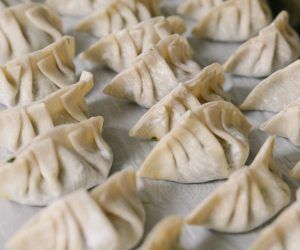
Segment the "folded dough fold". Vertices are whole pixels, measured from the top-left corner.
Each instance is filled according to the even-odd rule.
[[[278,112],[285,108],[289,104],[294,101],[298,99],[300,95],[300,60],[298,60],[283,69],[277,71],[267,78],[258,84],[250,93],[240,107],[243,110],[260,110],[265,111]]]
[[[93,34],[94,36],[101,37],[109,34],[137,24],[142,21],[146,20],[152,17],[159,16],[161,15],[160,6],[160,0],[114,0],[108,5],[104,8],[102,8],[93,12],[88,16],[80,21],[76,27],[76,31],[81,32],[87,32]]]
[[[62,23],[60,17],[53,11],[46,6],[46,5],[29,2],[16,5],[7,8],[0,12],[0,64],[4,64],[9,60],[16,58],[20,56],[43,48],[53,42],[59,40],[62,36]]]
[[[16,233],[9,240],[6,247],[10,250],[51,250],[56,249],[75,250],[90,250],[94,249],[117,250],[128,250],[135,246],[142,236],[144,230],[145,216],[145,212],[142,204],[137,192],[135,172],[132,170],[126,170],[117,173],[112,176],[102,185],[96,188],[89,193],[83,190],[80,190],[69,195],[54,203],[40,212],[31,219]]]
[[[180,243],[180,238],[183,225],[183,220],[179,216],[173,215],[167,217],[163,219],[158,223],[154,227],[148,235],[142,245],[138,250],[183,250]]]
[[[5,198],[15,201],[22,204],[43,206],[48,204],[65,194],[80,188],[90,188],[104,181],[107,177],[112,164],[112,153],[110,148],[101,136],[103,123],[103,117],[96,117],[77,123],[58,126],[38,136],[27,146],[18,151],[13,158],[9,160],[0,167],[0,195]]]
[[[203,226],[218,231],[232,233],[240,233],[249,231],[258,227],[266,222],[274,216],[290,202],[291,192],[289,187],[282,178],[273,161],[273,152],[275,144],[275,137],[269,137],[250,166],[239,170],[232,174],[226,182],[222,184],[197,207],[187,216],[186,220],[188,224]]]
[[[264,77],[269,75],[276,71],[285,67],[299,58],[300,54],[300,40],[298,34],[289,24],[289,15],[286,11],[282,11],[273,22],[273,23],[260,31],[258,36],[251,39],[239,47],[227,61],[224,65],[224,70],[233,74],[251,77]]]
[[[196,20],[200,20],[204,17],[211,11],[212,11],[214,7],[221,5],[222,3],[226,1],[227,0],[186,0],[181,3],[177,9],[177,12],[181,14],[192,18]]]
[[[281,250],[298,250],[300,243],[299,239],[300,229],[300,204],[299,189],[298,191],[298,197],[297,201],[293,203],[293,204],[280,214],[278,218],[270,225],[265,228],[261,233],[259,237],[251,247],[250,250],[274,250],[272,249]]]
[[[6,109],[0,112],[0,145],[13,152],[26,145],[31,142],[33,138],[41,134],[50,130],[54,127],[59,125],[78,122],[87,119],[88,113],[88,107],[85,101],[85,96],[90,92],[93,87],[93,75],[87,72],[83,72],[79,82],[58,90],[39,101],[25,106],[22,106]]]
[[[172,34],[176,33],[180,34],[184,32],[186,28],[184,20],[176,16],[171,16],[166,18],[162,16],[160,16],[142,22],[136,25],[109,35],[104,37],[90,47],[85,51],[81,53],[80,57],[95,64],[105,65],[117,72],[119,72],[131,66],[136,57],[149,48],[157,43],[164,38]]]
[[[160,140],[146,159],[138,172],[138,175],[145,178],[174,181],[184,183],[198,183],[227,178],[232,172],[242,167],[248,158],[249,152],[249,146],[248,137],[251,127],[244,115],[233,104],[223,101],[215,101],[203,105],[191,111],[187,111],[175,127],[165,136]]]
[[[298,98],[297,100],[288,105],[285,109],[280,112],[264,123],[260,126],[260,129],[271,134],[275,134],[289,139],[291,142],[297,146],[300,146],[300,101]]]
[[[264,27],[271,23],[272,19],[272,14],[270,9],[266,0],[228,0],[214,8],[197,23],[193,31],[194,35],[202,38],[230,42],[238,42],[247,40],[257,34]]]
[[[192,60],[192,50],[187,40],[177,34],[174,34],[163,39],[156,45],[152,47],[140,55],[135,61],[132,66],[118,74],[110,83],[105,86],[103,92],[112,96],[132,101],[144,107],[148,108],[152,106],[174,89],[180,82],[184,82],[193,78],[200,72],[201,68],[196,62]]]
[[[229,100],[229,98],[222,88],[224,81],[224,74],[220,64],[215,63],[203,69],[196,77],[189,81],[179,85],[150,109],[135,125],[130,131],[129,136],[138,137],[146,139],[152,139],[154,138],[159,140],[172,130],[180,121],[185,113],[189,110],[193,110],[200,106],[202,103],[220,100]]]
[[[6,106],[10,107],[18,105],[25,105],[40,100],[55,91],[71,84],[75,82],[75,65],[72,63],[75,55],[75,38],[68,36],[66,36],[58,41],[38,51],[23,56],[10,61],[0,68],[0,103]]]

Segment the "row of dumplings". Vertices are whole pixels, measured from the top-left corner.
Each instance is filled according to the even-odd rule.
[[[100,249],[131,249],[139,243],[143,235],[145,219],[145,211],[137,189],[135,171],[127,169],[113,175],[103,184],[89,192],[81,190],[75,192],[50,205],[25,224],[7,243],[7,249]],[[275,137],[269,137],[262,147],[251,165],[240,170],[231,175],[227,181],[221,185],[183,220],[177,216],[169,216],[157,224],[138,249],[143,250],[170,250],[183,249],[180,243],[180,237],[183,232],[184,223],[205,227],[219,231],[235,233],[246,232],[263,224],[289,204],[291,196],[290,188],[283,180],[273,161],[272,157],[275,141]],[[298,200],[283,212],[271,225],[264,229],[259,238],[252,246],[251,250],[272,249],[297,249],[298,245],[299,219],[300,204]]]
[[[270,137],[249,167],[243,167],[249,155],[248,135],[252,127],[239,109],[229,102],[229,98],[223,90],[224,76],[223,70],[239,60],[245,52],[234,54],[224,66],[213,64],[203,69],[192,59],[192,51],[186,39],[180,36],[185,30],[185,24],[180,17],[150,17],[160,15],[157,1],[127,0],[107,1],[94,1],[95,6],[86,9],[86,14],[101,6],[105,6],[83,20],[79,27],[96,35],[104,37],[82,54],[82,58],[108,66],[120,73],[105,87],[104,92],[114,96],[128,99],[150,109],[130,131],[130,135],[149,139],[156,138],[160,140],[145,161],[138,173],[142,177],[190,183],[230,178],[188,215],[185,221],[190,224],[203,226],[224,232],[246,232],[263,224],[289,204],[291,193],[272,160],[274,137]],[[75,71],[73,61],[75,53],[73,37],[62,37],[61,28],[53,28],[52,22],[49,29],[49,20],[60,20],[53,11],[43,5],[30,3],[10,7],[2,12],[14,11],[21,16],[28,10],[16,11],[21,6],[33,8],[34,18],[28,18],[30,25],[19,21],[18,26],[33,37],[39,35],[35,30],[47,26],[42,32],[46,32],[45,44],[18,50],[18,54],[3,59],[3,103],[10,108],[0,113],[0,121],[4,128],[0,135],[0,144],[16,153],[1,169],[0,193],[4,197],[27,205],[46,205],[63,195],[80,188],[88,189],[105,181],[112,164],[112,152],[101,136],[103,117],[87,118],[88,109],[84,97],[92,88],[92,75],[84,71],[78,83],[74,85]],[[130,249],[140,241],[145,223],[145,213],[136,189],[134,172],[127,170],[117,174],[90,192],[78,191],[52,204],[26,224],[8,243],[8,249],[34,249],[38,241],[43,246],[76,249],[107,249],[108,245],[113,249]],[[242,51],[247,51],[264,41],[264,50],[251,61],[249,76],[264,76],[284,67],[299,58],[299,38],[289,25],[287,12],[282,12],[265,31],[241,46]],[[170,217],[159,224],[147,238],[141,249],[176,249],[183,224],[179,217]],[[276,244],[276,238],[268,238],[268,231],[277,230],[277,223],[263,234],[259,244]],[[248,11],[263,9],[264,15],[268,16],[265,5],[257,5],[258,1],[247,1]],[[69,10],[62,5],[67,3],[73,13],[71,1],[58,2],[47,0],[48,4],[54,3],[52,7],[62,11]],[[270,61],[269,67],[261,75],[252,68],[258,62]],[[256,87],[274,84],[274,75],[283,73],[279,70]],[[300,204],[296,203],[285,213],[293,215]],[[248,36],[253,37],[260,29],[249,31]],[[9,47],[16,43],[16,37],[11,37]],[[230,6],[241,10],[241,5],[236,3]],[[49,44],[54,43],[39,51],[27,54]],[[279,47],[286,52],[276,55]],[[49,39],[54,29],[58,35]],[[162,231],[172,237],[161,237]],[[297,166],[292,173],[297,175]],[[294,239],[286,244],[294,244]]]

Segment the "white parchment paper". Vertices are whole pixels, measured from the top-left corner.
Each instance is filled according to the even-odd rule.
[[[95,86],[93,92],[87,97],[92,116],[102,115],[105,120],[103,136],[112,148],[114,155],[114,162],[110,174],[131,166],[138,169],[145,158],[154,146],[155,142],[144,141],[128,137],[128,131],[147,110],[133,104],[107,96],[102,93],[103,86],[114,77],[115,73],[106,69],[93,68],[89,65],[76,59],[77,73],[79,78],[81,70],[87,70],[94,73]],[[145,232],[149,231],[160,219],[169,214],[178,214],[184,216],[214,190],[222,181],[211,182],[204,184],[181,184],[163,181],[157,181],[138,179],[139,191],[146,209],[146,221]],[[261,228],[246,234],[223,234],[196,227],[185,226],[182,237],[182,241],[185,248],[191,250],[246,250],[258,235]],[[40,210],[40,208],[19,205],[5,200],[0,200],[0,249],[4,249],[4,245],[8,238],[25,222]],[[200,40],[189,36],[191,32],[187,32],[187,36],[194,50],[196,59],[203,67],[215,62],[223,63],[240,44],[220,43]],[[287,175],[289,171],[300,159],[300,150],[284,139],[278,137],[275,155],[275,159],[294,192],[300,182],[290,179]],[[226,87],[234,104],[240,104],[251,90],[261,80],[248,78],[227,76]],[[256,127],[274,114],[263,112],[247,112],[246,115],[254,128],[250,136],[251,153],[247,163],[251,163],[253,158],[267,137],[265,133],[259,131]],[[85,34],[74,33],[72,30],[78,19],[68,17],[63,19],[66,33],[76,37],[78,54],[98,39]],[[176,6],[184,0],[161,0],[164,15],[176,14]],[[0,160],[5,161],[10,155],[1,149]]]

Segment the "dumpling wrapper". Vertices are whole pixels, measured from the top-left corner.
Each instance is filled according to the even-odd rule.
[[[299,189],[297,194],[298,198],[296,202],[295,202],[289,207],[279,215],[279,216],[272,224],[268,226],[261,232],[259,237],[250,248],[252,250],[297,250],[299,249],[300,241],[299,234],[300,236],[300,204]]]
[[[146,20],[136,25],[109,35],[104,37],[92,45],[85,51],[80,54],[81,59],[87,60],[95,64],[105,65],[117,72],[120,72],[131,66],[133,62],[140,54],[159,42],[161,40],[174,33],[182,34],[186,28],[184,20],[177,16],[171,16],[166,18],[162,16]]]
[[[0,145],[12,152],[14,152],[30,143],[38,135],[48,131],[54,127],[59,125],[78,122],[87,119],[88,115],[88,107],[84,97],[90,92],[93,87],[93,75],[87,72],[83,72],[78,83],[60,89],[41,100],[28,105],[11,108],[0,111]]]
[[[215,101],[203,105],[191,111],[187,111],[178,124],[171,132],[161,139],[146,159],[138,172],[139,176],[152,179],[173,181],[183,183],[197,183],[228,178],[231,172],[235,171],[243,166],[247,159],[249,154],[249,146],[248,137],[251,127],[244,115],[233,104],[223,101]]]
[[[205,68],[193,79],[183,84],[180,84],[173,90],[150,109],[135,125],[128,134],[133,137],[139,137],[145,139],[152,139],[154,138],[159,140],[171,131],[180,121],[185,113],[189,110],[195,109],[201,105],[201,103],[220,100],[229,100],[228,96],[222,89],[225,78],[224,77],[224,73],[220,64],[215,63]]]
[[[145,240],[142,245],[138,250],[184,250],[180,243],[180,238],[183,225],[183,220],[179,216],[173,215],[174,216],[169,216],[163,219],[158,223],[154,227],[148,235],[147,235]]]
[[[177,9],[178,13],[192,18],[196,20],[200,20],[204,17],[215,7],[220,5],[227,0],[186,0],[181,3]]]
[[[286,67],[274,73],[270,76],[258,84],[250,93],[240,107],[243,110],[258,110],[265,111],[278,112],[282,110],[289,104],[294,101],[298,99],[300,95],[300,60],[298,60]]]
[[[130,27],[150,18],[161,15],[160,6],[160,0],[116,0],[104,8],[97,10],[85,18],[81,20],[75,28],[77,32],[86,32],[98,37],[105,36],[113,32],[116,32],[126,28]]]
[[[263,224],[273,217],[282,209],[290,203],[291,193],[289,186],[285,183],[280,174],[273,161],[273,151],[275,144],[275,137],[269,137],[258,153],[251,165],[233,173],[226,182],[222,184],[197,207],[187,216],[186,221],[188,224],[201,226],[218,231],[229,233],[238,233],[247,232],[256,228]]]
[[[40,212],[31,219],[9,239],[5,249],[12,250],[51,250],[55,249],[82,250],[92,250],[96,249],[111,250],[128,250],[135,246],[141,238],[144,230],[145,216],[145,212],[142,204],[137,192],[135,172],[132,170],[124,170],[113,175],[102,185],[96,188],[89,193],[83,190],[80,190],[69,195],[54,203]]]
[[[100,9],[106,7],[110,2],[111,4],[112,0],[46,0],[46,4],[50,7],[58,12],[62,15],[77,16],[84,16],[89,14],[95,10]]]
[[[45,5],[29,2],[20,4],[9,7],[0,12],[0,64],[3,64],[10,60],[43,48],[48,45],[58,40],[62,37],[62,23],[59,16]]]
[[[297,100],[291,103],[283,110],[261,125],[260,128],[263,131],[280,136],[287,138],[296,146],[300,146],[300,99],[297,99]]]
[[[9,160],[0,167],[0,196],[7,199],[23,204],[41,206],[47,205],[53,201],[64,195],[80,188],[91,188],[105,181],[109,173],[112,163],[113,156],[110,148],[101,136],[103,124],[103,117],[95,117],[87,120],[76,123],[58,126],[43,134],[35,138],[30,144],[19,151]]]
[[[254,36],[263,28],[270,24],[272,20],[272,14],[270,9],[266,0],[229,0],[213,9],[197,23],[193,31],[193,34],[198,37],[214,40],[229,42],[238,42],[245,41]]]
[[[103,92],[118,98],[130,100],[144,107],[149,108],[159,101],[176,87],[180,82],[184,82],[193,78],[200,72],[201,68],[192,58],[192,50],[187,40],[177,34],[174,34],[163,39],[156,45],[150,48],[138,57],[131,67],[121,72],[106,85]]]
[[[24,56],[20,57],[8,62],[2,67],[0,67],[0,103],[8,107],[11,107],[19,105],[26,105],[42,99],[48,95],[59,89],[74,83],[75,79],[75,66],[73,62],[75,54],[75,38],[68,36],[66,36],[58,41],[40,50]]]
[[[239,47],[224,64],[224,71],[237,75],[252,77],[263,77],[268,76],[274,72],[287,66],[299,58],[300,54],[300,40],[298,34],[289,24],[289,15],[286,11],[282,11],[273,22],[273,23],[260,31],[258,36],[251,39]]]

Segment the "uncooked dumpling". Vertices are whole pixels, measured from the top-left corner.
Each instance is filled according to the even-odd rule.
[[[145,212],[137,191],[135,174],[133,170],[127,170],[116,173],[102,185],[96,188],[89,193],[83,190],[75,192],[54,203],[29,220],[8,242],[6,246],[8,250],[95,250],[127,250],[131,249],[136,245],[143,235],[145,219]]]
[[[97,9],[103,8],[113,1],[111,0],[46,0],[46,4],[58,12],[63,15],[78,16],[82,16],[90,14],[93,11]]]
[[[279,113],[274,116],[266,122],[261,125],[260,128],[262,130],[269,133],[288,138],[291,142],[297,146],[300,146],[300,99],[298,99],[290,104],[283,110]]]
[[[260,110],[265,111],[278,112],[285,108],[289,104],[294,101],[298,99],[300,95],[300,61],[299,59],[285,68],[274,73],[270,76],[261,82],[253,89],[245,100],[241,105],[241,109],[246,110]]]
[[[232,233],[240,233],[249,231],[265,223],[287,205],[290,201],[291,193],[289,187],[284,181],[281,176],[273,161],[273,152],[275,144],[275,137],[269,137],[250,166],[241,169],[232,174],[226,182],[222,184],[197,207],[187,216],[187,224],[202,226],[218,231]]]
[[[244,115],[233,104],[223,101],[215,101],[203,105],[191,111],[187,111],[173,130],[159,141],[147,158],[141,167],[138,173],[139,176],[152,179],[174,181],[184,183],[198,183],[227,178],[232,172],[242,167],[248,158],[249,152],[249,146],[248,137],[251,127]]]
[[[282,213],[273,223],[265,228],[261,233],[258,240],[252,245],[251,250],[298,250],[300,245],[300,203],[299,190],[298,193],[298,198],[296,202],[295,202],[288,208],[284,211]]]
[[[36,101],[40,100],[55,91],[71,84],[75,82],[75,67],[73,63],[73,59],[75,54],[75,41],[73,37],[67,36],[43,49],[10,61],[0,68],[0,103],[10,107],[18,105],[26,105]]]
[[[140,248],[137,250],[183,250],[183,247],[181,247],[180,240],[181,233],[183,225],[183,220],[178,216],[172,215],[174,216],[169,216],[160,221],[151,231]]]
[[[179,17],[173,16],[166,18],[161,16],[146,20],[136,25],[104,37],[94,44],[81,54],[81,58],[89,61],[95,64],[100,64],[105,65],[118,72],[119,72],[131,66],[136,57],[149,48],[157,43],[164,38],[172,34],[176,33],[180,34],[184,32],[186,27],[184,21]]]
[[[33,3],[23,3],[25,4],[20,4],[7,8],[0,12],[0,64],[3,64],[10,60],[20,56],[43,48],[53,42],[59,40],[62,36],[62,25],[60,17],[56,13],[49,9],[46,5]]]
[[[88,111],[88,107],[84,98],[91,90],[93,86],[93,75],[87,72],[83,72],[79,82],[63,88],[51,94],[42,100],[25,106],[16,107],[4,110],[0,112],[0,145],[13,152],[26,145],[36,136],[50,130],[54,127],[62,124],[75,123],[87,119]]]
[[[224,81],[224,74],[220,64],[215,63],[205,68],[193,79],[183,84],[180,84],[166,96],[162,99],[149,110],[136,124],[130,131],[130,136],[143,138],[146,139],[154,139],[152,138],[160,139],[170,132],[180,121],[183,115],[189,110],[193,110],[200,106],[202,103],[219,100],[227,100],[229,99],[222,89]]]
[[[264,27],[271,23],[272,19],[271,11],[266,1],[267,0],[229,0],[215,8],[199,21],[193,31],[193,34],[199,37],[215,40],[230,42],[235,42],[244,41],[256,35]]]
[[[162,40],[156,45],[152,47],[140,55],[133,64],[134,65],[119,74],[103,89],[104,93],[120,98],[129,100],[135,102],[140,105],[148,108],[152,106],[173,90],[180,82],[184,82],[193,78],[200,72],[201,68],[196,62],[192,60],[192,51],[187,40],[177,34],[168,37]]]
[[[300,40],[297,33],[289,24],[289,16],[286,11],[282,11],[277,17],[272,24],[260,31],[258,36],[251,39],[239,47],[227,61],[224,65],[224,71],[237,75],[252,77],[265,77],[276,71],[285,67],[299,58],[300,54]]]
[[[137,24],[142,21],[149,19],[153,17],[161,15],[160,8],[160,0],[115,0],[105,8],[100,9],[93,12],[92,14],[80,21],[76,28],[76,31],[81,32],[87,32],[99,37],[107,35],[113,32],[116,32],[129,27]]]
[[[101,137],[103,122],[103,117],[97,117],[77,123],[58,126],[44,133],[32,140],[30,144],[16,153],[15,156],[2,165],[0,169],[0,195],[4,198],[15,201],[22,204],[33,205],[46,205],[65,194],[80,188],[90,188],[104,181],[107,177],[112,164],[112,153],[110,148]]]
[[[196,20],[200,20],[208,14],[214,7],[218,6],[227,0],[185,0],[184,2],[180,4],[177,10],[180,14],[190,17]]]

